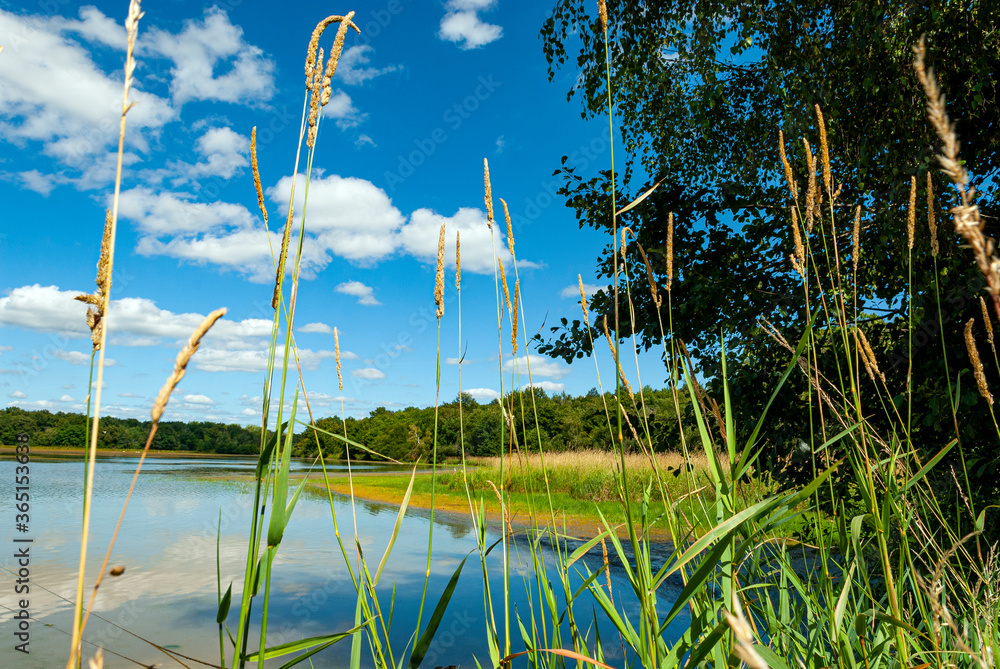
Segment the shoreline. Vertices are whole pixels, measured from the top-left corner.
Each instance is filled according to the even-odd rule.
[[[152,449],[147,453],[147,457],[173,457],[196,458],[243,458],[256,457],[253,455],[227,454],[209,453],[189,451],[163,450],[156,450]],[[71,456],[75,455],[84,456],[89,452],[84,448],[49,446],[32,446],[28,445],[32,456],[38,455]],[[97,449],[97,456],[126,457],[139,457],[142,453],[142,449],[133,450]],[[11,455],[16,455],[16,447],[3,445],[0,449],[0,456]]]

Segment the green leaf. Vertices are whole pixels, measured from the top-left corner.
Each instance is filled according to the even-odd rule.
[[[410,669],[417,669],[422,661],[435,635],[459,580],[460,575],[468,556],[465,557],[455,571],[441,596],[429,621],[427,627],[414,646],[409,665]]]
[[[232,584],[231,582],[226,592],[223,596],[219,605],[217,615],[217,624],[222,624],[228,616],[231,604],[232,590]]]
[[[285,643],[265,649],[262,658],[259,651],[250,654],[245,657],[246,662],[259,662],[306,650],[311,651],[293,659],[292,661],[282,665],[280,669],[293,666],[322,650],[360,631],[367,623],[367,621],[344,632],[328,635],[317,636]]]

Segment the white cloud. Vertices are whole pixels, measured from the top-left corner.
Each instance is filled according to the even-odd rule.
[[[16,400],[8,403],[9,406],[16,406],[25,410],[31,411],[46,410],[51,410],[62,411],[66,409],[59,401],[48,400],[28,401]]]
[[[485,274],[493,273],[494,259],[493,240],[483,211],[476,208],[462,207],[450,218],[425,208],[414,211],[409,220],[399,232],[399,241],[402,249],[421,260],[430,263],[436,262],[440,226],[444,222],[446,229],[446,266],[453,268],[455,264],[455,232],[461,232],[461,251],[463,271]],[[496,225],[493,232],[497,240],[496,250],[512,280],[513,272],[513,259],[506,245],[506,238],[500,225]],[[538,263],[520,259],[517,264],[522,268],[538,268]]]
[[[233,350],[226,348],[203,347],[193,357],[192,362],[196,368],[208,372],[260,372],[266,369],[268,358],[268,350]],[[309,370],[317,370],[323,360],[335,357],[335,352],[327,350],[314,351],[309,349],[296,348],[298,359],[303,368]],[[283,354],[283,347],[279,346],[275,357],[281,358]]]
[[[333,333],[333,329],[329,325],[319,322],[309,323],[299,328],[298,331],[301,333],[331,334]]]
[[[357,303],[361,305],[370,306],[376,306],[382,304],[375,298],[373,288],[368,286],[361,282],[357,281],[349,281],[337,285],[335,289],[336,292],[357,297]]]
[[[478,48],[501,38],[503,33],[503,27],[483,22],[478,15],[479,11],[489,9],[493,6],[494,2],[483,0],[452,0],[447,5],[448,13],[441,19],[438,35],[440,39],[458,43],[459,48],[466,50]]]
[[[381,371],[375,368],[361,368],[363,369],[352,370],[352,375],[357,378],[369,380],[385,379],[385,374]]]
[[[188,394],[183,396],[182,401],[189,404],[206,405],[214,405],[215,401],[208,397],[202,394]]]
[[[270,99],[274,92],[274,65],[259,48],[246,42],[241,28],[232,24],[224,10],[214,6],[205,10],[203,21],[187,20],[181,32],[173,34],[157,28],[150,29],[142,41],[143,50],[173,60],[171,91],[174,100],[179,104],[194,100],[212,100],[236,103],[260,103]]]
[[[191,233],[206,233],[234,227],[250,230],[256,222],[256,218],[242,205],[221,202],[203,203],[191,201],[191,196],[177,193],[156,193],[147,187],[137,187],[121,193],[119,215],[135,222],[141,231],[153,236],[172,235],[183,235]],[[261,231],[257,231],[258,240],[266,247],[266,238]]]
[[[472,388],[463,390],[463,392],[467,393],[480,402],[486,402],[495,401],[500,396],[498,392],[490,388]]]
[[[523,374],[527,373],[529,361],[531,373],[533,377],[546,377],[558,380],[569,374],[571,370],[569,366],[564,363],[545,356],[533,355],[527,356],[520,356],[516,359],[518,370]],[[507,359],[504,364],[504,369],[509,371],[514,369],[514,359]]]
[[[327,105],[323,108],[322,113],[324,117],[335,119],[339,129],[344,130],[358,126],[366,120],[368,115],[360,112],[354,105],[349,95],[342,91],[338,91],[332,95]]]
[[[90,364],[91,356],[79,351],[68,351],[59,349],[53,352],[53,356],[58,359],[68,362],[74,365],[86,365]],[[105,366],[115,366],[116,360],[106,357],[104,361]]]
[[[27,395],[21,391],[14,391],[10,393],[9,392],[8,397],[9,397],[17,399],[23,399],[27,397]]]
[[[450,357],[446,358],[446,364],[449,365],[458,365],[460,361],[460,358],[454,357]]]
[[[561,393],[564,389],[564,384],[547,381],[540,381],[529,384],[532,387],[540,388],[548,393]]]
[[[73,299],[80,291],[62,291],[56,286],[35,285],[11,289],[6,297],[0,298],[0,326],[15,326],[42,332],[54,332],[72,338],[90,337],[85,323],[86,305]],[[111,302],[107,320],[109,332],[142,345],[169,344],[175,346],[182,346],[194,330],[205,318],[205,314],[173,312],[158,308],[154,301],[144,298],[122,298]],[[271,325],[271,319],[250,318],[239,321],[223,318],[217,322],[205,337],[203,347],[194,358],[204,357],[205,347],[223,347],[232,351],[266,351]],[[71,362],[90,361],[84,353],[59,350],[54,355]]]
[[[383,190],[363,179],[331,175],[324,178],[313,178],[310,184],[308,219],[307,223],[324,255],[328,252],[355,262],[371,263],[391,254],[396,248],[396,233],[406,220]],[[284,205],[288,204],[292,182],[292,177],[285,177],[267,192],[272,201]],[[296,190],[295,210],[301,212],[305,188],[305,177],[300,174]]]
[[[60,397],[58,401],[61,402],[65,403],[70,402],[76,402],[77,400],[71,396],[67,394],[64,394],[64,395]]]
[[[248,408],[241,410],[240,414],[244,416],[255,416],[259,413],[256,410]]]
[[[12,346],[0,345],[0,352],[9,351],[15,350]]]
[[[559,296],[564,299],[571,298],[576,298],[579,303],[580,291],[580,284],[574,284],[565,287],[560,291]],[[583,284],[583,288],[588,298],[594,295],[597,291],[601,290],[601,287],[591,284]]]
[[[381,68],[368,67],[370,60],[370,54],[374,53],[374,49],[369,45],[354,45],[343,51],[337,66],[337,77],[349,85],[356,85],[390,72],[400,69],[399,65],[391,65]]]
[[[495,142],[496,152],[498,154],[502,153],[506,143],[503,134],[497,138]]]
[[[359,148],[366,145],[374,147],[377,145],[369,135],[361,133],[356,139],[355,142],[355,146]]]
[[[105,44],[117,40],[124,32],[98,10],[91,7],[81,10],[81,21],[16,14],[0,9],[0,31],[6,48],[0,61],[0,137],[22,146],[27,139],[44,143],[43,152],[72,167],[86,169],[91,167],[94,157],[106,152],[118,139],[118,114],[122,93],[121,73],[117,69],[108,75],[96,65],[87,49],[64,33],[71,32],[85,39]],[[178,116],[169,101],[141,90],[142,67],[136,74],[140,80],[132,90],[131,98],[136,104],[129,114],[130,144],[142,152],[148,148],[148,136]],[[34,186],[42,183],[35,177]],[[116,45],[123,48],[124,40]]]

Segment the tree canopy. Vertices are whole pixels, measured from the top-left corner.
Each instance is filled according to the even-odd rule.
[[[928,403],[947,403],[940,352],[932,279],[940,279],[946,345],[965,364],[961,324],[980,311],[976,298],[985,282],[949,226],[948,210],[958,202],[936,165],[938,141],[926,119],[926,101],[913,71],[913,46],[925,34],[929,61],[941,83],[988,230],[995,228],[1000,160],[1000,3],[972,0],[917,2],[895,0],[873,3],[838,0],[681,0],[642,2],[608,0],[610,73],[614,125],[625,150],[615,177],[618,209],[662,179],[663,183],[645,201],[617,219],[619,228],[629,226],[649,255],[658,285],[665,286],[668,212],[674,214],[672,308],[675,333],[699,355],[703,371],[717,378],[720,334],[726,340],[739,407],[753,412],[788,356],[760,327],[765,318],[794,342],[805,325],[801,280],[788,261],[794,247],[789,211],[793,202],[779,153],[779,130],[799,188],[806,185],[806,138],[819,153],[818,107],[822,112],[830,150],[836,229],[818,227],[815,240],[836,238],[842,268],[853,261],[852,226],[860,210],[860,247],[856,289],[845,287],[845,298],[857,298],[879,356],[892,362],[889,376],[906,374],[907,289],[912,285],[914,330],[923,337],[922,367],[914,372],[914,386]],[[593,0],[558,0],[540,32],[551,79],[571,62],[580,72],[566,98],[580,100],[585,119],[608,114],[604,37]],[[612,172],[582,175],[563,159],[561,192],[583,226],[612,230]],[[633,276],[634,323],[621,308],[621,337],[635,329],[646,349],[661,341],[658,308],[644,285],[642,262],[633,243],[627,254]],[[564,318],[539,350],[569,360],[589,353],[592,340],[580,320]],[[920,228],[914,249],[912,284],[908,278],[907,215],[911,177],[917,177]],[[934,214],[942,227],[939,272],[935,273],[925,206],[928,171],[935,184]],[[927,412],[919,428],[938,434],[952,432],[950,412]],[[610,240],[595,264],[597,276],[611,283],[615,254]],[[591,306],[599,315],[615,313],[611,287],[595,294]],[[819,262],[814,270],[819,283],[832,286],[829,269]],[[985,424],[981,420],[962,424],[969,436]],[[591,327],[594,340],[603,330]]]

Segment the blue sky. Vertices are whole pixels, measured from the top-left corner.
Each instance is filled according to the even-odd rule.
[[[340,329],[346,414],[360,417],[380,405],[393,409],[434,404],[436,332],[433,296],[437,234],[442,221],[448,232],[447,306],[442,326],[442,399],[451,400],[459,391],[456,358],[465,350],[461,387],[486,402],[500,390],[499,371],[513,371],[508,331],[498,354],[493,254],[483,201],[482,159],[489,159],[494,195],[509,202],[528,333],[578,314],[577,274],[593,286],[595,259],[608,240],[589,229],[582,230],[555,191],[559,184],[552,174],[564,154],[585,175],[610,166],[606,122],[583,122],[579,100],[565,100],[577,72],[567,67],[550,84],[538,32],[549,10],[545,3],[478,0],[383,0],[354,7],[362,35],[349,34],[320,127],[306,226],[305,259],[294,327],[305,380],[317,416],[340,413],[332,327]],[[281,232],[293,170],[305,83],[303,68],[309,35],[326,11],[347,12],[348,6],[230,0],[208,7],[189,2],[146,3],[140,27],[133,109],[128,116],[125,169],[112,292],[104,414],[144,418],[182,343],[203,316],[222,305],[230,311],[208,336],[168,408],[165,419],[258,422],[274,272],[249,168],[249,134],[255,124],[272,238]],[[91,344],[77,294],[92,291],[104,217],[112,195],[127,2],[75,5],[55,0],[24,6],[0,2],[0,196],[4,203],[0,250],[0,406],[82,412]],[[597,384],[594,362],[587,358],[570,365],[532,354],[533,381],[549,391],[581,394]],[[454,231],[462,234],[462,339],[454,293]],[[641,363],[642,382],[662,386],[663,370],[655,354]],[[514,289],[505,229],[493,230]],[[612,366],[600,345],[602,378],[613,382]],[[328,50],[335,26],[320,41]]]

